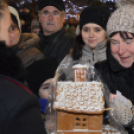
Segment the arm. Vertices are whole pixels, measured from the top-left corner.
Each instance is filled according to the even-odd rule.
[[[41,119],[41,115],[40,113],[38,99],[33,95],[27,97],[23,99],[21,99],[21,100],[18,104],[12,111],[9,115],[6,125],[5,132],[7,134],[9,133],[14,134],[46,134],[44,127],[43,120]]]

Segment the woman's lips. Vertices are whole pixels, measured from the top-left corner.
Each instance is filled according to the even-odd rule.
[[[125,61],[129,59],[131,57],[120,57],[121,61]]]
[[[94,40],[89,40],[89,42],[93,43],[94,42],[96,41]]]

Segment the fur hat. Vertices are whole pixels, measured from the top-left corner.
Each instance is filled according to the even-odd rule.
[[[134,0],[117,0],[116,6],[120,7],[116,9],[112,14],[108,21],[107,26],[107,37],[109,37],[113,32],[117,32],[120,31],[134,33]]]
[[[18,12],[14,7],[10,6],[8,6],[9,12],[13,14],[16,18],[18,23],[18,27],[19,27],[21,33],[21,25]]]
[[[88,7],[83,10],[80,16],[80,32],[82,29],[83,25],[87,24],[88,23],[94,23],[100,26],[105,30],[106,30],[106,25],[110,15],[110,11],[109,11],[104,7],[98,6],[94,6],[92,7]]]
[[[38,10],[40,10],[46,6],[53,6],[57,8],[61,11],[64,11],[62,10],[66,11],[65,10],[64,2],[61,0],[38,0]]]

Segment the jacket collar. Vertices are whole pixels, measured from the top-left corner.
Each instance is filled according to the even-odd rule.
[[[43,31],[41,31],[39,32],[39,36],[42,40],[42,38],[46,39],[44,38],[49,38],[51,42],[52,41],[55,42],[55,38],[56,40],[61,38],[61,37],[65,32],[65,28],[63,27],[62,29],[54,33],[49,36],[45,36],[43,33]],[[52,39],[53,40],[51,40],[51,39]]]

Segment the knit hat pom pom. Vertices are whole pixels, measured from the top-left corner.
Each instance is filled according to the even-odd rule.
[[[119,7],[127,5],[134,5],[134,0],[116,0],[116,7]]]

